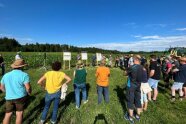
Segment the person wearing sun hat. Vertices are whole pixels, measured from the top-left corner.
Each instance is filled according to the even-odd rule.
[[[184,95],[186,92],[185,93],[186,89],[186,57],[182,57],[178,60],[180,61],[180,65],[179,68],[176,68],[172,70],[173,74],[174,83],[173,84],[171,88],[172,93],[172,97],[171,101],[175,101],[175,91],[178,90],[179,90],[179,94],[180,100],[181,102],[183,97],[183,92],[182,87],[184,90]]]
[[[26,73],[22,71],[23,67],[27,65],[23,59],[17,59],[12,65],[11,63],[11,67],[14,69],[4,75],[1,81],[1,90],[6,93],[5,94],[6,104],[5,102],[6,113],[3,122],[3,124],[9,124],[10,122],[11,117],[15,106],[16,114],[16,122],[17,124],[21,124],[22,122],[23,116],[23,112],[26,99],[28,94],[31,94],[31,89],[29,75]]]
[[[87,97],[86,82],[87,71],[86,70],[84,67],[84,65],[82,61],[80,60],[79,60],[76,65],[77,65],[77,67],[75,71],[74,72],[74,83],[75,97],[76,105],[76,109],[79,109],[80,107],[81,100],[80,99],[80,91],[82,91],[82,95],[83,103],[86,104],[88,102]]]

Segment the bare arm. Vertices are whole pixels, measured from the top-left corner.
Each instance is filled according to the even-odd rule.
[[[30,83],[26,83],[24,84],[26,89],[26,90],[29,95],[30,95],[32,91]]]
[[[43,76],[38,80],[37,84],[42,85],[43,85],[44,80],[46,80],[46,78],[47,77]]]
[[[154,75],[155,71],[156,70],[150,70],[149,77],[152,77]]]
[[[1,83],[0,86],[0,90],[4,92],[5,92],[5,89],[4,84]]]
[[[76,71],[74,71],[73,75],[75,78],[76,72]]]
[[[71,78],[65,74],[64,78],[66,79],[66,83],[65,81],[66,84],[70,82],[71,80]]]

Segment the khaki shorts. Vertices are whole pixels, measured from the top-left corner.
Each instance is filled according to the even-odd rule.
[[[7,113],[15,111],[13,110],[19,111],[23,111],[24,109],[25,104],[26,102],[27,96],[17,99],[11,100],[6,100],[6,105],[5,103],[6,111],[5,109],[6,113]]]

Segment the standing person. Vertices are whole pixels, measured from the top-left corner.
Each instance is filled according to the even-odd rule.
[[[82,95],[83,103],[86,104],[88,102],[87,97],[86,82],[87,71],[85,70],[84,65],[81,60],[79,62],[78,60],[77,67],[77,68],[74,72],[74,88],[75,92],[76,108],[79,109],[80,107],[80,91],[82,91]]]
[[[176,70],[176,67],[173,71],[173,74],[174,82],[171,88],[172,96],[171,102],[172,100],[172,102],[175,101],[175,91],[178,90],[179,90],[179,93],[180,101],[182,101],[183,95],[183,89],[182,91],[183,85],[186,81],[186,57],[183,57],[179,59],[180,61],[180,65]]]
[[[1,81],[1,89],[4,93],[5,91],[6,107],[6,113],[3,122],[3,124],[9,124],[15,107],[16,113],[16,124],[20,124],[22,123],[24,107],[28,93],[30,96],[31,92],[31,88],[30,84],[29,75],[21,70],[24,68],[22,67],[26,66],[24,60],[20,59],[18,60],[17,60],[10,66],[14,69],[10,72],[6,73],[3,77]]]
[[[128,68],[128,63],[129,59],[128,55],[125,55],[124,60],[124,65],[125,69]]]
[[[22,59],[21,52],[20,50],[19,53],[18,51],[15,57],[15,60]]]
[[[165,83],[165,87],[168,88],[169,88],[170,84],[171,75],[171,71],[172,65],[170,61],[170,58],[166,57],[165,60],[164,64],[165,68],[163,74],[163,78]]]
[[[132,66],[134,64],[133,59],[133,54],[131,54],[129,59],[128,62],[128,67]]]
[[[0,66],[2,70],[2,77],[5,73],[5,70],[4,59],[1,53],[0,56]]]
[[[57,120],[57,115],[59,103],[60,102],[61,90],[60,90],[63,84],[62,80],[66,79],[65,85],[66,84],[67,84],[71,81],[70,77],[65,74],[65,73],[60,71],[61,67],[61,63],[57,61],[53,63],[52,64],[52,71],[49,71],[44,74],[44,76],[43,76],[38,80],[38,84],[42,86],[44,85],[44,81],[46,81],[45,86],[46,91],[45,100],[45,104],[41,117],[40,124],[43,124],[45,122],[47,115],[49,109],[52,102],[54,102],[52,116],[51,120],[50,120],[52,124],[55,124]]]
[[[115,67],[118,67],[119,61],[119,57],[118,55],[115,59]]]
[[[93,55],[92,58],[92,66],[96,66],[96,55]]]
[[[104,98],[107,104],[108,102],[109,104],[109,84],[110,70],[109,68],[105,66],[105,62],[106,64],[105,60],[102,60],[100,65],[97,69],[96,72],[95,76],[96,74],[97,82],[97,87],[98,99],[98,103],[99,105],[102,101],[102,93],[104,93]]]
[[[110,55],[109,60],[109,67],[112,67],[112,62],[113,60],[112,55]]]
[[[147,109],[148,104],[147,93],[148,93],[152,91],[151,87],[149,86],[148,79],[148,73],[149,75],[148,71],[149,73],[148,69],[149,70],[147,62],[145,65],[140,64],[143,66],[143,82],[141,84],[141,100],[142,108],[145,112]]]
[[[121,54],[119,62],[120,68],[124,68],[123,67],[124,63],[123,65],[124,61],[124,58]]]
[[[125,115],[124,118],[130,122],[130,123],[134,123],[133,116],[134,116],[133,113],[135,107],[137,110],[137,115],[136,113],[135,117],[139,122],[140,118],[141,107],[141,91],[140,86],[141,88],[141,82],[143,82],[143,66],[141,65],[140,64],[141,57],[139,55],[135,55],[133,59],[134,61],[134,65],[131,66],[127,69],[128,79],[126,95],[127,105],[128,111]]]
[[[155,101],[156,101],[158,94],[158,84],[160,80],[161,76],[161,68],[159,63],[157,62],[156,55],[150,55],[150,60],[151,58],[149,69],[150,70],[149,74],[149,78],[148,82],[151,88],[152,86],[153,90],[153,96],[152,100]],[[150,93],[149,91],[148,96],[149,101],[151,101],[151,91]]]

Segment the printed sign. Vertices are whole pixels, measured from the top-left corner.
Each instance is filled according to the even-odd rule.
[[[63,60],[71,60],[71,52],[63,52]]]
[[[102,60],[102,56],[101,53],[96,53],[96,57],[97,61],[101,61]]]
[[[81,55],[82,60],[87,60],[88,58],[88,56],[86,52],[82,52]]]

